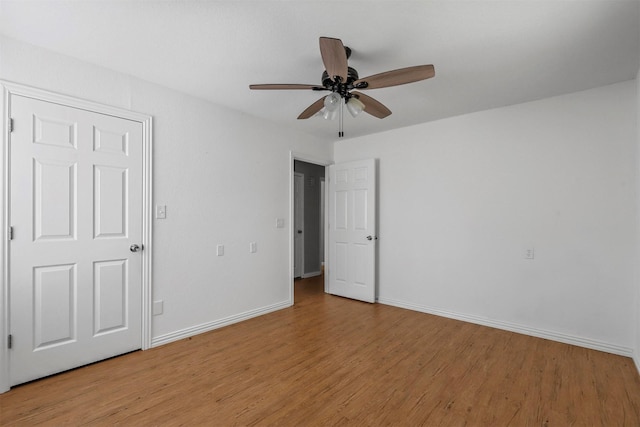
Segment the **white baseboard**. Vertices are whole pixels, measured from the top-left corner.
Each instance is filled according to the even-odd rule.
[[[301,278],[307,278],[319,276],[323,273],[321,271],[317,271],[317,272],[306,273],[302,274]]]
[[[592,339],[580,337],[558,332],[534,328],[514,323],[494,320],[478,316],[452,312],[431,307],[384,298],[379,298],[377,302],[384,304],[435,315],[476,324],[536,337],[592,349],[633,358],[633,350],[630,348]],[[633,359],[640,371],[640,361]]]
[[[155,347],[216,329],[246,320],[288,307],[292,305],[292,301],[285,301],[279,303],[231,316],[225,318],[202,324],[165,334],[152,338],[151,347]]]

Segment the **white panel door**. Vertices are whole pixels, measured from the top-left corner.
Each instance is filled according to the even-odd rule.
[[[14,385],[137,349],[141,347],[141,301],[142,273],[140,252],[132,252],[130,246],[142,243],[142,123],[25,97],[12,95],[9,108],[15,125],[10,138],[10,221],[13,231],[9,254],[10,326],[13,344],[10,354],[10,384]]]
[[[375,274],[376,218],[376,171],[374,159],[338,164],[330,166],[329,195],[329,293],[368,302],[375,302]]]

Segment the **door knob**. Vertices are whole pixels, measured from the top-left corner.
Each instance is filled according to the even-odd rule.
[[[302,234],[302,230],[297,230],[298,235],[299,234]]]
[[[372,236],[370,235],[365,238],[370,241],[373,240],[378,240],[378,237],[376,236]]]
[[[134,244],[130,246],[130,251],[135,253],[136,252],[140,251],[142,248],[141,246],[137,244]]]

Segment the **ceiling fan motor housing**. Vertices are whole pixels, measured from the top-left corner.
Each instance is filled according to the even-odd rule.
[[[334,92],[337,92],[344,97],[349,90],[353,89],[353,82],[359,79],[358,71],[351,67],[348,67],[347,72],[347,78],[346,82],[341,82],[337,83],[329,76],[327,71],[325,70],[322,75],[322,84],[325,88]]]

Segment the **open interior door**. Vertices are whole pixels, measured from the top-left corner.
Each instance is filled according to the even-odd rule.
[[[373,159],[330,165],[329,197],[329,293],[336,295],[373,303],[375,299],[375,276],[376,220],[376,167]]]

